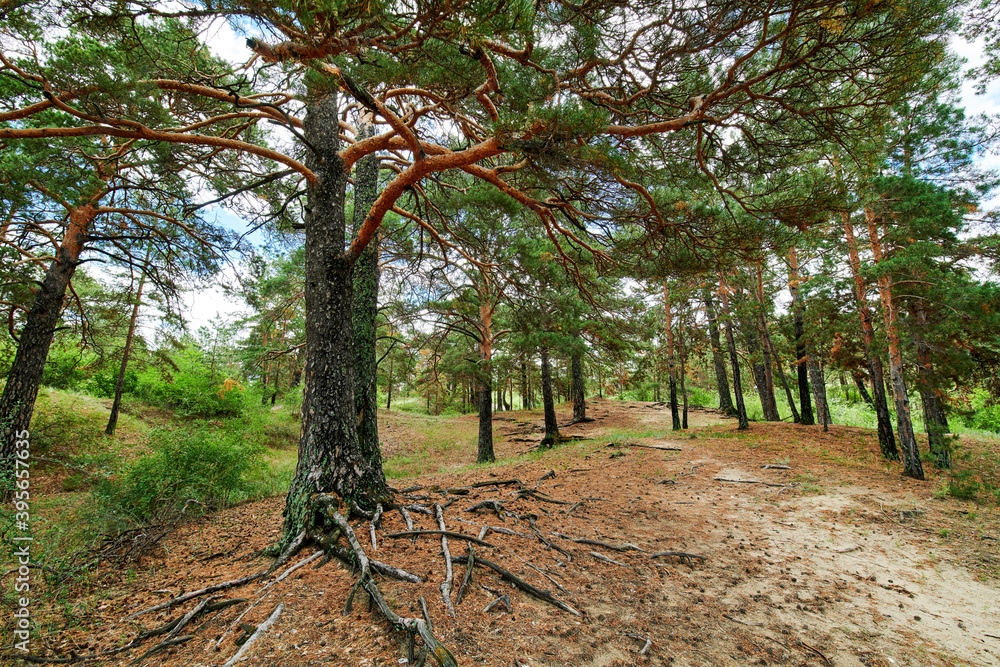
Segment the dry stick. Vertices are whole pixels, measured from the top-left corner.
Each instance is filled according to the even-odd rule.
[[[399,505],[398,509],[403,518],[408,530],[413,530],[413,522],[411,517],[409,513],[405,507]]]
[[[415,504],[412,504],[405,506],[405,509],[418,512],[429,515],[429,516],[433,516],[433,510],[423,505]]]
[[[421,530],[417,531],[405,531],[385,535],[388,538],[399,539],[408,537],[427,536],[438,536],[438,535],[450,537],[457,539],[464,540],[488,547],[494,547],[495,545],[486,542],[479,538],[466,534],[443,530]]]
[[[683,451],[683,448],[679,447],[671,446],[664,446],[648,445],[635,442],[626,442],[625,445],[633,447],[638,447],[654,449],[664,451]]]
[[[177,635],[185,626],[213,600],[219,597],[217,594],[206,598],[200,602],[189,612],[181,617],[176,624],[167,635],[166,639],[170,639]]]
[[[490,499],[475,504],[465,509],[466,512],[475,512],[481,509],[491,509],[500,515],[505,509],[500,501],[494,499]]]
[[[593,551],[589,551],[588,553],[595,558],[599,560],[620,566],[628,567],[626,564]]]
[[[532,489],[523,489],[517,493],[517,500],[526,497],[530,497],[538,500],[544,502],[561,505],[572,505],[572,503],[551,498],[539,492]]]
[[[240,660],[249,649],[263,634],[267,632],[280,616],[284,608],[284,603],[279,603],[272,613],[265,622],[258,626],[256,630],[239,649],[222,667],[230,667]]]
[[[578,611],[566,603],[560,600],[547,591],[542,590],[522,580],[501,566],[486,559],[482,558],[476,558],[476,564],[489,568],[493,570],[522,590],[540,599],[577,616],[582,616],[582,613]],[[468,559],[462,556],[457,556],[453,561],[457,563],[464,564],[468,562]]]
[[[534,483],[537,488],[538,483],[546,480],[555,478],[556,476],[554,470],[550,470],[550,471],[541,477]]]
[[[483,609],[483,613],[489,612],[492,608],[498,604],[502,603],[506,608],[508,613],[512,613],[512,607],[510,601],[509,595],[505,594],[501,596],[496,598],[491,602]]]
[[[709,559],[705,556],[676,551],[665,551],[663,552],[657,552],[649,555],[649,558],[665,557],[672,556],[677,557],[690,567],[693,567],[692,563],[692,559],[708,560]]]
[[[506,479],[508,480],[487,481],[470,484],[468,488],[479,488],[489,486],[516,485],[523,488],[524,484],[518,479]]]
[[[539,541],[549,548],[558,552],[566,556],[569,561],[572,561],[572,553],[556,545],[541,534],[535,523],[535,519],[533,515],[528,515],[529,524],[530,528]]]
[[[344,517],[331,508],[330,515],[333,520],[343,531],[361,566],[361,577],[364,582],[364,587],[388,621],[392,624],[399,626],[411,633],[418,633],[430,649],[435,658],[442,667],[457,667],[457,662],[449,650],[440,643],[433,635],[428,623],[424,620],[400,617],[385,601],[374,580],[370,575],[370,562],[354,532]]]
[[[572,539],[573,542],[577,543],[603,547],[617,552],[636,551],[644,553],[649,553],[646,550],[631,543],[626,543],[618,546],[603,542],[584,538],[579,538],[577,539]]]
[[[571,506],[565,513],[567,516],[571,515],[574,511],[585,504],[583,501],[579,501]]]
[[[554,585],[567,596],[574,597],[570,592],[555,579],[543,570],[526,560],[515,554],[516,557],[529,567],[535,570],[550,581]]]
[[[486,535],[489,531],[490,529],[488,525],[483,525],[478,535],[476,539],[483,540]]]
[[[732,483],[755,484],[760,484],[771,487],[784,487],[787,485],[776,483],[771,483],[755,480],[740,480],[721,478],[715,477],[712,481],[716,481]]]
[[[136,665],[149,656],[164,649],[183,643],[193,638],[193,635],[185,635],[183,636],[167,640],[166,640],[152,647],[142,655],[131,662],[130,665]]]
[[[194,598],[230,588],[241,586],[266,576],[267,571],[263,571],[253,575],[230,581],[217,584],[179,596],[168,601],[143,610],[137,611],[127,616],[122,620],[128,620],[150,612],[157,611],[168,608]]]
[[[455,604],[459,605],[463,598],[467,586],[471,580],[472,573],[474,568],[475,558],[474,548],[473,544],[468,544],[468,562],[464,576],[457,593]]]
[[[625,633],[630,637],[645,642],[644,646],[639,652],[640,655],[645,655],[648,651],[652,644],[651,639],[635,633]]]
[[[443,518],[443,512],[440,505],[435,504],[435,512],[441,535],[442,553],[444,555],[446,566],[446,577],[440,588],[445,605],[450,616],[455,617],[455,612],[450,598],[452,589],[453,573],[452,560],[448,544],[448,535]]]

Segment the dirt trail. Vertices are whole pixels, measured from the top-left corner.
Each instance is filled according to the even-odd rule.
[[[490,571],[479,569],[455,619],[447,616],[439,588],[446,572],[439,539],[389,539],[384,536],[406,528],[399,512],[387,513],[373,554],[365,523],[357,531],[373,557],[423,576],[427,583],[380,582],[387,599],[401,615],[419,616],[418,595],[427,601],[437,636],[452,649],[460,665],[594,666],[629,665],[800,665],[873,666],[1000,665],[1000,594],[996,580],[997,520],[995,512],[962,531],[964,504],[933,499],[934,484],[903,480],[896,471],[838,464],[778,445],[758,446],[768,433],[805,427],[754,425],[748,440],[727,439],[734,424],[716,428],[718,438],[672,438],[668,412],[646,405],[593,400],[590,412],[600,420],[564,429],[596,440],[573,443],[536,461],[405,481],[424,487],[410,496],[414,503],[454,502],[445,513],[448,529],[476,536],[485,524],[517,534],[486,533],[490,546],[475,550],[583,612],[580,618],[517,591]],[[123,622],[122,616],[177,594],[253,571],[261,565],[242,559],[274,538],[280,526],[281,498],[232,509],[183,527],[136,578],[107,590],[91,626],[50,645],[58,653],[106,648],[180,615],[187,606]],[[267,591],[242,621],[257,626],[283,601],[285,612],[242,665],[406,665],[405,637],[359,604],[346,616],[342,607],[354,578],[346,568],[334,563],[317,568],[311,563]],[[237,650],[238,629],[213,645],[246,605],[217,612],[188,642],[140,662],[156,666],[221,665]],[[523,494],[513,485],[479,487],[457,497],[446,489],[516,477],[545,499]],[[466,509],[488,498],[502,502],[506,515]],[[605,434],[625,426],[642,436],[609,442]],[[509,595],[511,606],[482,611],[496,596],[487,588]],[[859,444],[851,430],[830,441],[844,443],[844,457]],[[262,582],[225,593],[256,600]],[[437,529],[433,518],[413,512],[418,529]],[[559,550],[548,548],[530,529],[529,514],[544,538]],[[452,556],[465,555],[466,543],[450,540]],[[697,427],[720,421],[711,414],[700,414]],[[501,446],[522,452],[528,444],[513,441]],[[497,425],[524,431],[524,420]],[[698,557],[651,555],[669,550]],[[455,564],[456,588],[466,567]],[[766,463],[786,465],[787,469],[760,467]]]

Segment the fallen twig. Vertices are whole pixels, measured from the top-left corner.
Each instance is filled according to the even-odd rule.
[[[693,559],[699,559],[703,561],[709,559],[705,556],[676,551],[664,551],[662,552],[657,552],[649,555],[649,558],[666,557],[673,556],[678,558],[690,567],[694,567],[692,563]]]
[[[628,567],[626,564],[593,551],[589,551],[588,553],[595,558],[599,560],[620,566]]]
[[[171,607],[191,599],[226,589],[244,585],[257,580],[265,576],[268,572],[264,571],[245,577],[209,586],[202,589],[181,595],[165,602],[133,613],[123,618],[123,620],[128,620],[150,612],[157,611]]]
[[[236,664],[260,637],[264,635],[277,620],[283,612],[284,607],[284,603],[279,603],[271,614],[264,623],[260,624],[255,631],[240,648],[222,667],[231,667]]]

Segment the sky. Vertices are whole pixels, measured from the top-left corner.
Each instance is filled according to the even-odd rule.
[[[248,312],[244,304],[230,301],[220,287],[210,285],[190,292],[185,297],[185,308],[188,316],[190,329],[193,333],[220,315],[225,319],[232,319]],[[231,62],[240,63],[247,62],[253,54],[245,45],[245,37],[236,34],[228,24],[219,20],[207,33],[208,45],[214,54]],[[983,114],[1000,115],[1000,80],[994,81],[983,95],[976,95],[974,82],[966,80],[963,85],[962,98],[968,116]],[[982,42],[970,44],[957,37],[952,42],[952,49],[968,61],[967,68],[978,66],[984,60]],[[246,230],[246,223],[218,207],[213,208],[222,224],[240,233]],[[983,168],[1000,170],[1000,146],[993,153],[982,157]],[[983,203],[983,209],[987,211],[1000,209],[1000,193],[992,199]],[[259,234],[249,236],[251,241],[259,245],[263,243],[263,237]],[[228,269],[222,279],[231,279],[233,269]]]

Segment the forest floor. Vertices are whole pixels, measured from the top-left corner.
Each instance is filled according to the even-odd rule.
[[[391,480],[413,504],[443,505],[446,529],[475,537],[491,526],[474,552],[579,610],[579,616],[517,590],[491,570],[476,567],[463,599],[449,616],[439,588],[447,573],[440,536],[397,539],[387,536],[407,529],[400,511],[385,512],[373,548],[367,521],[355,524],[357,535],[371,557],[421,576],[426,584],[379,580],[382,593],[400,616],[421,617],[418,597],[426,600],[436,636],[453,652],[459,665],[523,666],[698,665],[809,665],[887,667],[894,665],[1000,665],[1000,517],[996,506],[974,506],[940,494],[943,478],[931,469],[925,482],[902,478],[899,466],[881,461],[873,434],[862,429],[753,423],[748,433],[710,411],[692,412],[690,431],[671,432],[669,410],[659,404],[594,399],[587,402],[591,422],[564,427],[564,435],[582,437],[544,453],[530,453],[541,436],[540,413],[502,412],[495,418],[497,458],[514,461],[477,468],[473,445],[425,452],[437,473]],[[109,650],[191,611],[201,598],[133,618],[129,615],[182,594],[260,571],[268,563],[247,557],[278,538],[283,498],[275,497],[191,520],[163,539],[155,551],[127,570],[103,565],[97,578],[70,595],[32,602],[35,620],[32,653],[63,656]],[[333,665],[373,667],[407,664],[407,637],[369,608],[363,591],[348,614],[343,609],[355,577],[344,565],[313,560],[277,583],[263,579],[216,595],[249,600],[197,618],[181,634],[193,637],[142,659],[139,655],[167,637],[163,634],[104,664],[221,666],[236,653],[245,623],[250,632],[283,603],[282,613],[239,665]],[[392,412],[381,414],[387,458],[413,445],[408,424],[419,416]],[[448,417],[455,431],[474,433],[476,416]],[[438,530],[435,518],[410,510],[418,530]],[[465,556],[469,541],[448,539],[451,557]],[[502,503],[504,512],[467,509],[491,498]],[[276,575],[312,556],[316,547],[307,547]],[[454,589],[458,588],[467,568],[454,564]],[[509,600],[484,611],[499,594]]]

